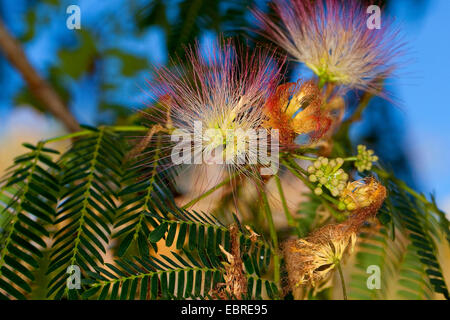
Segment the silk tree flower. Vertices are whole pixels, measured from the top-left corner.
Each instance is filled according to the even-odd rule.
[[[340,198],[340,209],[346,209],[352,211],[351,221],[355,225],[360,225],[369,218],[374,217],[386,198],[387,194],[386,188],[373,177],[368,177],[366,178],[348,183]]]
[[[268,15],[258,10],[253,10],[254,14],[262,26],[259,32],[285,50],[295,60],[305,64],[320,78],[320,84],[333,83],[348,89],[359,89],[380,95],[383,81],[392,74],[394,67],[394,59],[400,53],[402,45],[398,40],[398,32],[386,18],[382,19],[381,29],[369,29],[366,24],[369,16],[366,12],[367,5],[358,0],[341,1],[335,0],[319,0],[315,1],[297,0],[274,0],[274,9],[278,23]]]
[[[243,171],[244,165],[238,159],[245,159],[247,163],[257,155],[249,148],[250,138],[244,134],[250,130],[266,129],[261,127],[264,118],[263,107],[267,99],[273,92],[281,77],[280,69],[282,64],[272,51],[259,48],[252,49],[235,45],[229,40],[221,40],[214,44],[212,50],[206,54],[202,53],[198,45],[186,49],[186,64],[182,66],[181,60],[174,60],[175,68],[162,67],[156,71],[155,78],[148,85],[154,99],[153,104],[158,105],[147,117],[153,122],[165,127],[173,135],[189,136],[200,139],[200,148],[190,140],[183,145],[190,151],[187,163],[191,163],[192,155],[194,165],[207,162],[218,163],[225,157],[233,163],[228,168]]]
[[[280,143],[283,147],[293,145],[295,137],[300,134],[308,134],[313,142],[322,137],[330,127],[332,122],[332,118],[328,111],[323,106],[323,99],[320,90],[313,81],[305,81],[307,82],[289,83],[280,85],[271,97],[267,101],[265,108],[265,112],[267,116],[264,126],[279,130]]]

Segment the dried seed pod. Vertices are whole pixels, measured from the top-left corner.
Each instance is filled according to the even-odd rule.
[[[238,234],[238,229],[236,225],[230,225],[230,242],[231,252],[226,251],[223,246],[219,245],[220,249],[225,255],[227,259],[227,262],[223,262],[225,268],[224,279],[225,282],[221,284],[211,293],[211,295],[224,300],[233,297],[239,299],[241,299],[245,297],[247,293],[247,280],[241,255]],[[253,236],[258,236],[255,232]]]
[[[342,224],[328,225],[317,230],[304,239],[291,239],[286,241],[283,246],[284,257],[288,274],[290,288],[294,289],[295,287],[308,284],[315,287],[327,278],[331,272],[344,257],[344,253],[348,250],[352,251],[356,240],[356,230],[353,226],[346,223],[340,223]]]

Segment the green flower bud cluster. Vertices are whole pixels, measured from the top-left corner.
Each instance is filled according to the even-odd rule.
[[[314,183],[318,183],[314,191],[315,195],[321,195],[323,192],[322,187],[324,186],[330,190],[331,194],[335,197],[339,196],[346,187],[346,183],[348,179],[348,175],[341,167],[344,162],[343,158],[338,158],[329,160],[328,158],[320,157],[309,167],[308,166],[309,180]]]
[[[374,162],[378,161],[378,157],[375,155],[373,150],[367,149],[365,145],[358,145],[357,149],[358,153],[356,157],[357,159],[355,162],[355,166],[359,172],[362,172],[366,170],[371,170],[373,162]]]

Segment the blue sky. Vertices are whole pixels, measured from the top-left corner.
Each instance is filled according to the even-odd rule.
[[[415,9],[411,0],[395,0],[393,7],[393,13],[401,23],[409,50],[408,57],[408,63],[402,66],[401,74],[395,81],[395,91],[400,103],[399,107],[406,124],[406,143],[410,151],[409,155],[423,191],[430,192],[435,191],[439,204],[449,210],[450,206],[450,104],[448,95],[450,91],[450,0],[434,0],[428,1],[427,12],[419,19],[413,19]]]

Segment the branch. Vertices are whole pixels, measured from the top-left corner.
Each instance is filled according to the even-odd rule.
[[[42,78],[39,75],[28,60],[20,44],[7,30],[0,19],[0,48],[1,50],[9,61],[21,74],[24,79],[27,83],[30,90],[35,96],[38,99],[43,103],[45,108],[55,117],[65,124],[68,130],[72,132],[79,130],[79,126],[76,120],[55,90]]]

